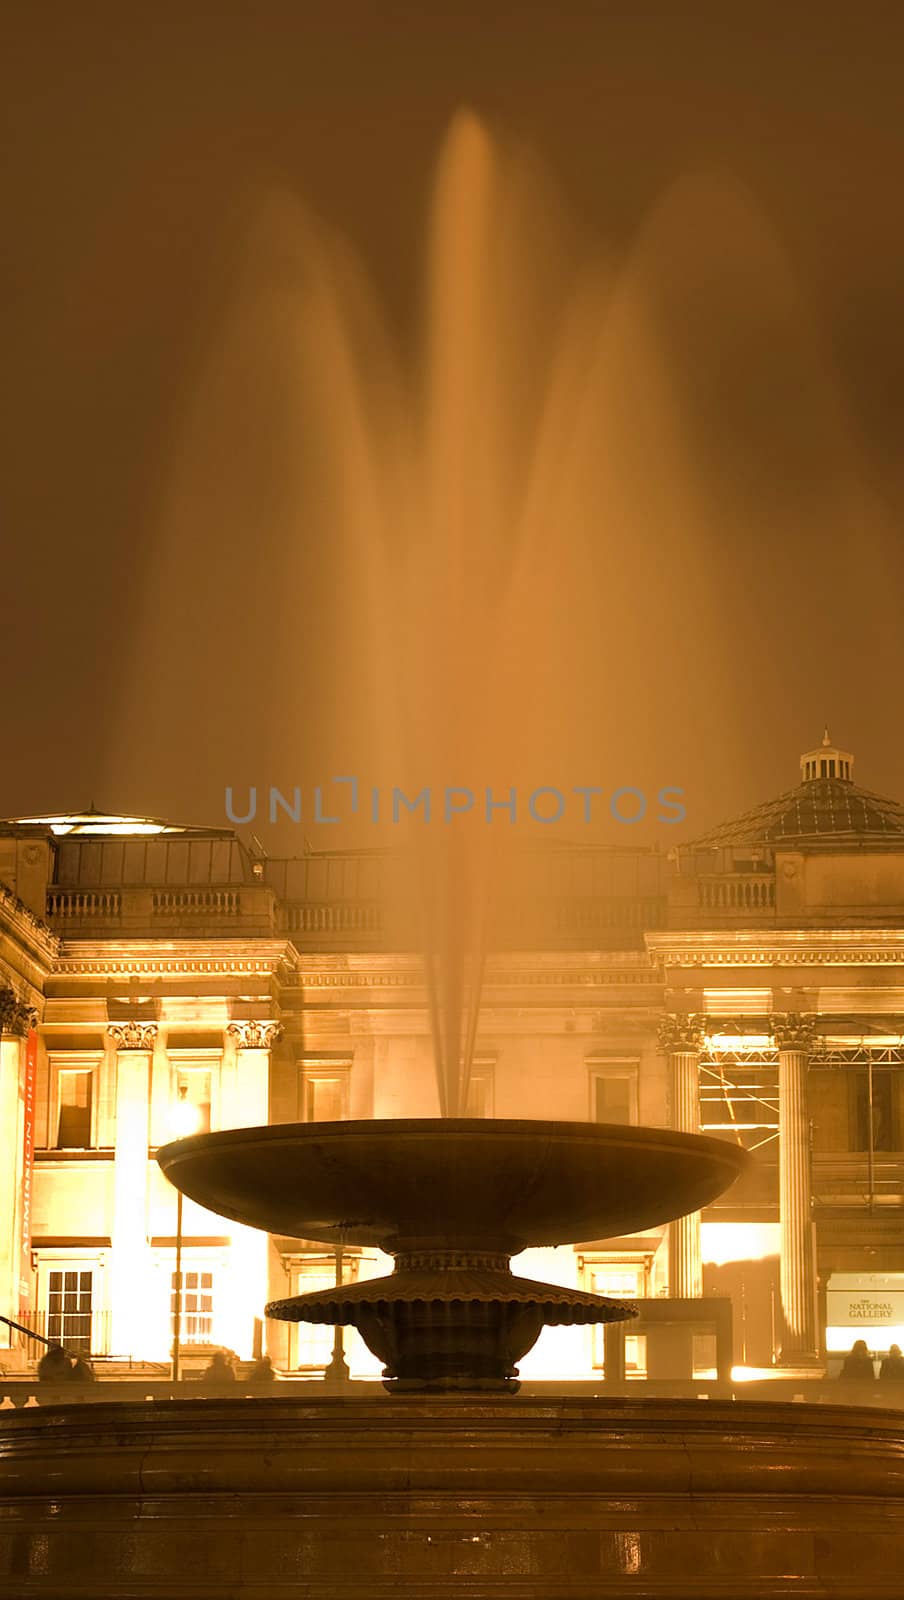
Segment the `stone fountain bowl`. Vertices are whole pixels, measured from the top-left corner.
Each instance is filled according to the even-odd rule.
[[[703,1206],[728,1187],[749,1160],[743,1149],[716,1140],[652,1129],[563,1122],[445,1120],[320,1123],[248,1129],[192,1137],[161,1149],[157,1158],[169,1178],[192,1199],[227,1217],[275,1232],[318,1241],[378,1246],[395,1257],[395,1271],[387,1276],[275,1301],[265,1309],[273,1319],[353,1326],[384,1365],[384,1385],[394,1392],[518,1391],[517,1364],[546,1326],[616,1322],[636,1314],[631,1306],[599,1295],[513,1276],[509,1258],[527,1245],[557,1245],[630,1233]]]
[[[191,1199],[222,1216],[274,1233],[336,1244],[378,1246],[392,1254],[428,1242],[514,1254],[529,1245],[546,1246],[601,1239],[645,1229],[707,1206],[747,1167],[750,1157],[741,1147],[709,1137],[651,1128],[533,1120],[405,1119],[274,1125],[197,1135],[164,1146],[156,1157],[168,1178]]]

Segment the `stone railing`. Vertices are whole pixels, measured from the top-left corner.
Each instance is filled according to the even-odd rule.
[[[551,947],[585,947],[614,936],[628,936],[627,943],[638,945],[643,932],[665,927],[666,903],[661,897],[599,896],[538,896],[527,899],[519,895],[509,900],[504,898],[492,908],[491,934],[501,947],[542,949],[546,940]]]
[[[377,901],[354,901],[350,902],[302,902],[290,903],[284,908],[285,928],[289,933],[312,934],[323,933],[336,935],[353,933],[380,934],[384,925],[383,907]]]
[[[80,934],[103,935],[112,932],[125,933],[138,930],[151,934],[165,930],[168,937],[177,925],[218,927],[227,924],[253,924],[268,931],[274,927],[273,895],[271,890],[255,883],[246,885],[188,885],[170,886],[136,885],[119,888],[54,886],[47,893],[47,916],[56,933],[65,937]]]
[[[775,907],[775,880],[771,873],[744,873],[740,874],[702,876],[698,878],[698,905],[703,910],[730,913],[734,916],[757,915],[773,911]]]
[[[536,902],[533,909],[539,923],[548,925],[551,930],[565,934],[599,930],[623,929],[652,930],[663,927],[665,919],[665,902],[661,898],[607,897],[577,897],[553,901],[546,907],[542,901]]]
[[[112,921],[121,916],[121,894],[118,890],[95,889],[50,889],[47,896],[47,916],[53,922],[82,922],[95,920]]]
[[[155,890],[152,894],[152,912],[155,917],[172,918],[195,917],[199,918],[218,917],[240,917],[242,911],[240,891],[236,888]]]

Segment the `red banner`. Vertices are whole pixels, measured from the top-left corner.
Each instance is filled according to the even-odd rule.
[[[20,1316],[24,1316],[30,1310],[31,1288],[31,1227],[37,1052],[37,1031],[30,1028],[26,1041],[24,1087],[23,1155],[21,1202],[21,1245],[19,1291]]]

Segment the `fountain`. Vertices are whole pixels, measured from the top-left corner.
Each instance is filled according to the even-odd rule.
[[[385,1387],[398,1393],[516,1392],[515,1363],[532,1347],[544,1325],[603,1323],[629,1318],[633,1309],[598,1295],[512,1276],[508,1261],[528,1245],[561,1244],[634,1232],[706,1205],[729,1185],[750,1160],[744,1150],[717,1140],[654,1129],[546,1122],[426,1119],[268,1127],[194,1136],[163,1148],[157,1159],[175,1186],[207,1209],[268,1231],[328,1243],[375,1244],[395,1258],[395,1272],[387,1277],[297,1296],[267,1307],[269,1317],[355,1326],[385,1366]]]
[[[764,1594],[798,1600],[900,1600],[904,1590],[904,1429],[900,1415],[845,1407],[518,1392],[517,1364],[546,1324],[619,1321],[632,1307],[512,1275],[509,1260],[526,1246],[597,1240],[669,1220],[710,1203],[747,1164],[743,1150],[723,1141],[650,1128],[464,1119],[487,933],[490,829],[423,830],[416,857],[440,1119],[253,1127],[198,1136],[164,1147],[158,1160],[180,1190],[216,1213],[263,1229],[316,1241],[378,1245],[396,1259],[390,1276],[274,1303],[270,1316],[355,1326],[384,1366],[384,1386],[330,1394],[311,1384],[281,1395],[101,1402],[7,1414],[0,1425],[0,1583],[12,1600],[417,1600],[757,1600]],[[318,397],[294,440],[325,475],[306,509],[324,548],[340,529],[352,542],[349,581],[366,585],[359,624],[369,669],[349,699],[391,706],[374,741],[410,794],[426,782],[536,782],[601,745],[605,695],[583,692],[602,639],[640,685],[664,675],[647,642],[678,619],[676,660],[687,661],[688,610],[675,599],[683,582],[696,605],[709,579],[697,550],[660,543],[662,526],[693,527],[693,498],[663,374],[631,295],[618,339],[601,336],[608,300],[596,281],[524,332],[525,266],[546,250],[546,219],[522,232],[512,272],[512,205],[486,132],[469,117],[456,120],[441,166],[433,236],[428,354],[414,406],[360,295],[346,317],[342,298],[358,281],[344,254],[329,256],[304,234],[305,352]],[[246,600],[246,564],[220,560],[220,517],[239,505],[234,547],[243,547],[261,501],[222,492],[226,448],[205,452],[218,495],[181,493],[169,553],[154,561],[169,615],[184,602],[186,637],[195,638],[197,594],[231,573]],[[197,673],[180,668],[178,626],[161,632],[157,599],[149,583],[150,636],[165,654],[160,673],[167,739],[176,699],[205,727],[209,707],[190,710]],[[196,522],[206,506],[214,517],[218,558],[197,569]],[[241,360],[236,440],[247,437],[247,361]],[[601,508],[620,540],[595,567]],[[265,330],[284,347],[290,319],[281,297]],[[709,708],[725,674],[696,666]],[[298,674],[269,670],[268,691],[292,682]],[[647,641],[636,626],[636,593],[644,594]],[[561,548],[578,549],[568,581]],[[707,638],[719,606],[702,607]],[[278,239],[279,290],[288,253]],[[645,723],[642,698],[629,718]]]

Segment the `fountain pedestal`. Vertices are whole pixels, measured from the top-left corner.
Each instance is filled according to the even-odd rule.
[[[429,1241],[395,1241],[395,1270],[390,1276],[315,1292],[271,1303],[266,1313],[274,1319],[354,1326],[384,1366],[384,1387],[396,1393],[518,1392],[517,1362],[533,1347],[544,1325],[606,1323],[636,1317],[635,1308],[597,1295],[513,1276],[508,1252],[445,1246]]]

